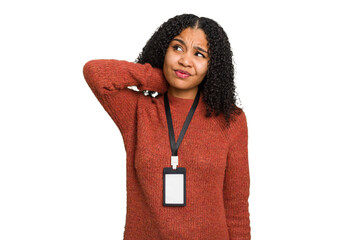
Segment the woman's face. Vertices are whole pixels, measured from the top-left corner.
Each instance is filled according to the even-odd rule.
[[[172,91],[185,92],[192,89],[197,91],[197,87],[202,81],[206,75],[208,68],[209,57],[208,50],[208,43],[204,31],[200,29],[195,30],[189,27],[185,29],[178,35],[174,37],[170,43],[165,56],[163,68],[163,72],[166,79],[169,84],[169,92],[172,87]],[[191,75],[183,74],[178,70],[187,72]]]

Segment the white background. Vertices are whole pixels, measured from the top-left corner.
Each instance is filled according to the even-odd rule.
[[[304,240],[333,239],[360,240],[360,209],[359,184],[360,138],[359,90],[360,76],[360,10],[358,1],[325,1],[313,0],[291,1],[237,1],[200,1],[86,1],[3,1],[0,5],[1,35],[0,42],[1,115],[0,134],[0,240],[21,239],[53,240],[62,239],[123,239],[126,210],[126,184],[125,153],[121,133],[97,100],[84,80],[82,70],[84,64],[91,59],[116,59],[134,61],[157,27],[173,16],[184,13],[190,13],[215,19],[225,30],[230,40],[236,65],[236,86],[248,121],[251,188],[249,201],[252,235],[253,240]]]

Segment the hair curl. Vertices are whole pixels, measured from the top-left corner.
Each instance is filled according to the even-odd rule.
[[[193,14],[182,14],[174,17],[163,23],[155,32],[148,41],[135,61],[142,64],[147,63],[156,68],[163,68],[164,60],[167,49],[173,38],[181,33],[185,29],[189,27],[196,29],[202,29],[207,37],[210,60],[207,74],[199,85],[199,90],[203,92],[203,99],[206,105],[206,116],[210,117],[212,112],[215,111],[216,117],[223,112],[227,125],[229,125],[229,119],[233,119],[232,114],[241,114],[242,109],[236,106],[236,96],[234,80],[234,72],[233,55],[227,35],[221,26],[214,20],[204,17],[199,17]],[[151,95],[156,92],[148,91]]]

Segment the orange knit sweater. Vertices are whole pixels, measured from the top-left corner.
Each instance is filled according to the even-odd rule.
[[[178,207],[163,206],[163,167],[171,167],[171,152],[163,94],[169,86],[160,69],[151,67],[148,63],[142,64],[112,59],[89,60],[84,66],[83,73],[86,81],[98,100],[116,124],[122,135],[126,152],[126,169],[127,209],[124,240],[204,240],[250,240],[250,223],[248,207],[249,187],[250,182],[247,150],[248,140],[247,124],[244,112],[236,118],[236,122],[232,122],[229,129],[225,128],[223,116],[205,117],[206,107],[201,93],[198,105],[178,151],[179,162],[178,167],[186,167],[186,206]],[[194,100],[179,98],[168,94],[169,101],[176,142],[192,104]],[[157,97],[146,96],[140,91],[149,90],[159,92]],[[129,86],[138,86],[139,92],[126,88]]]

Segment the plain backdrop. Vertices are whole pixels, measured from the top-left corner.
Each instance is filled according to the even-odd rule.
[[[218,22],[228,34],[234,55],[237,92],[247,117],[249,135],[250,193],[249,204],[252,240],[303,240],[334,239],[360,240],[360,207],[359,184],[360,138],[359,89],[360,83],[360,9],[358,1],[339,0],[265,1],[107,1],[36,1],[3,1],[0,5],[1,34],[0,43],[1,114],[0,135],[0,239],[75,240],[122,239],[125,225],[126,205],[126,177],[125,152],[121,133],[90,90],[83,77],[83,64],[92,59],[114,59],[134,61],[149,38],[162,23],[175,15],[189,13],[211,18]]]

